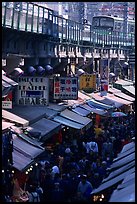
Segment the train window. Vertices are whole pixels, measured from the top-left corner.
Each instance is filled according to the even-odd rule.
[[[99,18],[94,18],[93,16],[93,20],[92,25],[95,26],[99,26]]]
[[[106,18],[104,17],[100,19],[100,26],[103,27],[109,27],[113,28],[114,24],[114,20],[110,18]]]
[[[127,26],[129,27],[129,32],[135,32],[135,26],[131,25]]]

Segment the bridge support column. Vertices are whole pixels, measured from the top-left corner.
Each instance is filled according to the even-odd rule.
[[[6,72],[7,74],[11,73],[14,69],[15,68],[19,66],[21,61],[21,57],[13,57],[11,58],[7,58],[6,61]]]
[[[24,61],[24,66],[34,66],[39,64],[39,58],[25,58]]]

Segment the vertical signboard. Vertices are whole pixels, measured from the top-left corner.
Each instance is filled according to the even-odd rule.
[[[100,62],[100,74],[101,88],[102,95],[106,95],[108,90],[109,80],[109,72],[108,59],[101,59]]]
[[[76,77],[54,77],[54,99],[70,100],[71,99],[73,100],[78,99],[78,78]]]
[[[46,77],[19,77],[18,79],[18,83],[17,100],[17,104],[22,105],[48,105],[49,101],[49,79]]]

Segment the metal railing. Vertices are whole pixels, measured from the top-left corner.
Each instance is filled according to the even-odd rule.
[[[7,27],[12,29],[16,29],[21,31],[32,32],[40,34],[44,34],[49,35],[60,40],[60,42],[69,42],[73,43],[77,45],[83,44],[84,40],[85,41],[89,42],[89,46],[100,46],[104,47],[106,46],[117,47],[121,48],[122,47],[127,47],[127,46],[131,47],[135,46],[135,33],[125,34],[120,32],[104,30],[100,29],[93,29],[91,25],[86,25],[86,28],[83,24],[67,19],[60,16],[56,15],[54,11],[44,7],[35,4],[30,2],[2,2],[2,26]]]

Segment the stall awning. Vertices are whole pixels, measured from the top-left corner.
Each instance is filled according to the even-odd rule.
[[[15,108],[8,111],[10,112],[17,115],[18,116],[23,118],[29,122],[29,125],[34,123],[43,118],[44,117],[50,118],[51,117],[55,115],[57,115],[58,112],[54,110],[48,109],[47,107],[41,106],[18,106],[18,105],[13,107]]]
[[[95,107],[98,108],[105,110],[113,109],[115,107],[101,103],[93,99],[92,99],[88,101],[87,100],[87,104]]]
[[[116,81],[115,84],[122,85],[122,86],[126,86],[133,85],[133,82],[126,80],[120,79]]]
[[[122,202],[126,203],[127,202],[135,202],[135,183],[134,183],[132,184],[131,184],[127,186],[126,187],[119,190],[115,190],[111,196],[111,198],[110,198],[109,202]]]
[[[121,92],[113,94],[118,97],[132,102],[135,101],[135,98],[132,97],[127,95],[128,94],[125,94]]]
[[[111,105],[109,106],[117,107],[117,103],[116,105],[115,102],[110,100],[106,98],[104,97],[106,96],[101,96],[101,93],[99,92],[97,93],[92,93],[92,97],[97,101],[106,105]],[[119,107],[122,105],[124,104],[120,104]]]
[[[124,146],[121,152],[120,153],[120,154],[129,150],[133,148],[135,148],[135,143],[133,142],[131,142],[125,145]]]
[[[119,160],[114,162],[111,166],[110,169],[113,170],[111,169],[116,169],[121,167],[128,163],[133,162],[131,161],[135,160],[135,152],[134,152],[129,155]]]
[[[45,151],[43,150],[42,149],[32,145],[33,144],[30,144],[17,136],[15,138],[14,136],[13,143],[13,149],[19,152],[25,156],[26,157],[31,158],[29,159],[34,159],[39,155]]]
[[[118,185],[117,189],[113,192],[109,200],[109,202],[134,202],[135,200],[135,173],[133,173],[124,178],[124,179],[122,183],[123,184]]]
[[[108,91],[109,92],[114,94],[115,93],[121,93],[121,90],[114,88],[110,88],[109,86]]]
[[[88,100],[92,99],[91,98],[91,97],[85,94],[84,91],[82,94],[82,91],[78,91],[78,98],[79,98],[85,101]]]
[[[27,131],[34,132],[39,132],[41,133],[40,140],[40,141],[44,141],[53,135],[53,134],[58,133],[61,128],[61,127],[60,123],[55,122],[51,120],[45,119],[47,118],[42,118],[42,119],[31,125],[32,126],[27,127]]]
[[[135,165],[135,161],[132,161],[132,162],[125,165],[121,167],[114,171],[111,172],[113,173],[110,173],[108,177],[103,180],[103,183],[109,180],[118,176],[122,173],[125,172],[130,169],[134,167]]]
[[[84,126],[84,125],[81,124],[73,121],[69,119],[65,118],[61,116],[57,116],[53,118],[53,120],[60,123],[64,125],[75,129],[79,129],[79,130],[85,127]]]
[[[135,148],[132,148],[127,151],[120,153],[117,158],[114,159],[113,162],[117,161],[125,157],[126,156],[130,155],[131,153],[135,152]]]
[[[92,123],[91,119],[90,119],[86,117],[81,116],[75,113],[74,112],[67,109],[63,111],[59,114],[62,116],[75,122],[77,122],[85,126],[87,130],[89,127],[91,127]]]
[[[13,158],[13,167],[19,170],[20,171],[26,170],[24,169],[28,167],[27,166],[31,165],[33,162],[33,160],[29,157],[27,157],[27,156],[23,154],[18,151],[17,151],[14,149],[12,154]]]
[[[9,84],[9,85],[13,86],[17,86],[19,84],[8,77],[2,74],[2,80]]]
[[[107,113],[107,111],[93,107],[88,106],[90,105],[84,104],[80,106],[87,110],[89,110],[92,114],[92,112],[98,114],[98,115],[102,115],[103,116],[104,114],[104,117]]]
[[[135,96],[135,87],[133,86],[123,86],[122,89],[128,92],[134,96]]]
[[[86,95],[87,94],[80,92],[82,91],[78,91],[78,99],[76,100],[62,100],[66,103],[64,104],[67,104],[67,106],[72,106],[72,107],[76,105],[77,105],[77,106],[85,103],[85,101],[91,99],[91,97]]]
[[[76,113],[82,116],[84,116],[84,117],[89,115],[90,113],[90,111],[83,108],[82,109],[82,104],[80,108],[80,106],[75,107],[77,108],[72,108],[71,110]]]
[[[107,96],[105,96],[105,98],[110,99],[112,101],[123,104],[124,105],[129,105],[133,103],[127,100],[125,100],[113,95],[114,94],[107,94]]]
[[[6,131],[6,130],[16,124],[13,123],[2,121],[2,131]]]
[[[48,108],[59,112],[65,110],[67,107],[63,104],[62,104],[48,103],[50,104],[46,107]]]
[[[8,111],[4,110],[2,110],[2,118],[6,119],[10,121],[18,124],[24,127],[27,126],[28,126],[29,122],[30,121],[25,120],[25,119],[18,116]]]
[[[2,97],[6,97],[11,90],[12,92],[13,87],[19,84],[17,83],[11,79],[2,74]]]
[[[91,192],[91,194],[96,194],[101,192],[107,189],[108,188],[109,188],[123,180],[124,178],[130,174],[134,173],[135,171],[135,167],[132,168],[116,177],[108,181],[103,183],[96,189]]]

